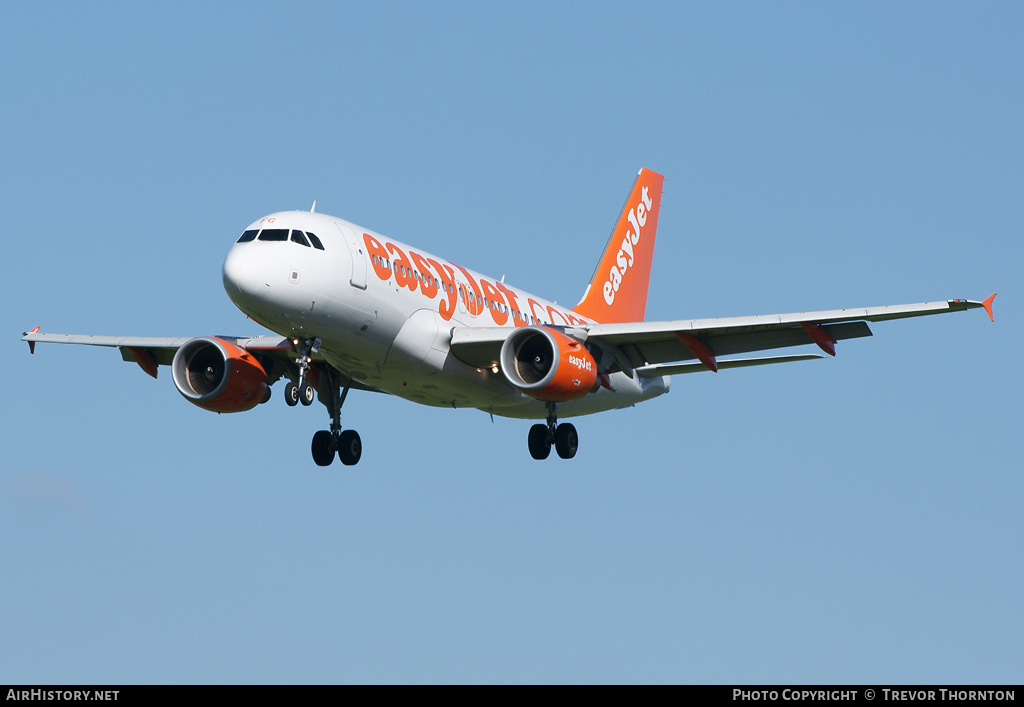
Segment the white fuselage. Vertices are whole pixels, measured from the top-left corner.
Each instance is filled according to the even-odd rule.
[[[315,234],[323,249],[290,240],[250,240],[234,244],[224,261],[223,282],[230,299],[250,318],[285,337],[321,338],[320,354],[331,366],[365,385],[426,405],[477,408],[503,416],[542,419],[547,415],[545,404],[516,391],[493,362],[489,367],[468,365],[451,353],[449,346],[454,328],[548,325],[562,327],[592,323],[556,304],[340,219],[312,212],[280,212],[256,221],[245,230],[288,229]],[[587,414],[630,405],[668,392],[669,378],[638,379],[615,372],[609,387],[559,406],[559,417]]]

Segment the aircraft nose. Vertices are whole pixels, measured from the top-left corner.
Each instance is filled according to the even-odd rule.
[[[223,266],[223,285],[230,298],[235,302],[258,299],[266,293],[267,285],[252,257],[236,244],[228,253]]]

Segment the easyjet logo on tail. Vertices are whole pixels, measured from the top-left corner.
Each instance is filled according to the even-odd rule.
[[[644,169],[637,176],[593,277],[582,300],[573,310],[582,316],[600,322],[637,322],[644,318],[662,188],[664,178],[660,174]]]
[[[638,245],[641,235],[641,228],[646,225],[648,212],[653,204],[647,186],[642,187],[641,201],[634,208],[628,211],[627,218],[632,227],[632,231],[627,231],[622,241],[621,246],[616,257],[616,263],[611,266],[608,277],[603,286],[603,295],[607,305],[612,305],[626,272],[635,262],[633,246]]]

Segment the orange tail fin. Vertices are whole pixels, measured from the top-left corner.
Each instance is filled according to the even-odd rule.
[[[592,279],[581,301],[573,311],[589,319],[602,323],[625,322],[638,322],[644,319],[664,177],[653,171],[641,169],[636,179]]]

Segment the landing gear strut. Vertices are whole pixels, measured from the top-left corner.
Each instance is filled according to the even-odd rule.
[[[568,459],[575,457],[578,447],[578,437],[575,427],[570,423],[557,424],[557,403],[548,402],[547,407],[548,413],[546,424],[536,424],[531,427],[528,438],[528,444],[530,453],[533,458],[539,460],[546,459],[549,455],[553,443],[559,458]]]
[[[353,430],[342,431],[340,412],[350,388],[351,379],[344,378],[337,370],[325,363],[320,363],[316,371],[319,375],[319,398],[327,408],[331,418],[330,429],[317,431],[312,438],[311,450],[314,461],[318,466],[330,466],[336,454],[343,464],[349,466],[354,465],[360,460],[362,447],[359,435]],[[311,405],[316,397],[316,391],[308,379],[312,361],[312,355],[318,352],[322,343],[320,338],[296,340],[299,355],[294,361],[298,369],[297,381],[287,383],[284,390],[285,401],[291,407],[301,402],[305,407]]]
[[[321,399],[327,407],[332,418],[330,430],[321,430],[314,434],[311,446],[312,456],[318,466],[328,466],[333,462],[335,451],[342,463],[347,466],[355,465],[361,457],[361,439],[355,430],[343,430],[340,421],[340,412],[350,388],[351,381],[347,379],[339,394],[339,377],[337,371],[325,366],[320,370],[321,378]]]
[[[297,383],[289,382],[285,387],[285,401],[289,406],[293,406],[300,402],[305,406],[311,405],[315,398],[315,392],[307,377],[311,362],[311,354],[318,353],[322,341],[318,337],[312,340],[302,339],[299,343],[299,357],[294,360],[299,370]]]

